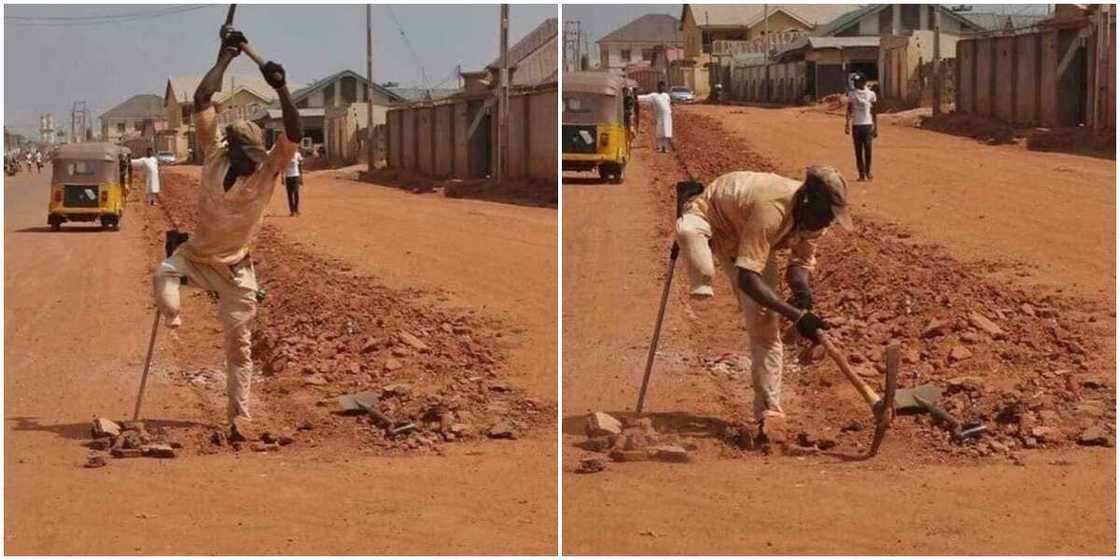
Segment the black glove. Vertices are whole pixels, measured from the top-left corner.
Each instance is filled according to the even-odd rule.
[[[819,330],[829,330],[832,326],[819,316],[810,312],[805,312],[796,324],[797,329],[801,336],[815,343],[820,343]]]
[[[279,64],[272,61],[269,61],[260,67],[263,77],[269,85],[275,89],[283,88],[286,84],[286,73],[283,67]]]
[[[222,48],[227,48],[235,50],[239,53],[241,52],[241,45],[249,42],[245,36],[241,31],[231,30],[224,37],[221,44]]]
[[[813,299],[811,291],[805,290],[799,290],[793,292],[787,303],[794,307],[807,311],[812,310],[813,304]]]

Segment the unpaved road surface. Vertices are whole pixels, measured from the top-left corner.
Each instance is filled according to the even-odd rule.
[[[961,389],[947,400],[972,417],[991,414],[1000,401],[1025,404],[1017,425],[984,417],[998,434],[991,440],[1016,446],[954,445],[923,418],[900,417],[877,458],[862,463],[841,460],[871,439],[869,430],[849,432],[838,429],[855,419],[868,423],[866,409],[830,363],[798,364],[789,352],[784,404],[797,431],[832,440],[847,453],[795,457],[740,450],[727,441],[727,429],[750,417],[749,371],[712,359],[727,353],[746,355],[745,335],[721,274],[715,300],[694,306],[684,293],[685,268],[678,264],[647,404],[656,428],[698,445],[692,464],[613,463],[597,474],[574,474],[579,459],[596,455],[583,449],[583,416],[592,411],[620,412],[633,410],[671,242],[673,184],[691,171],[702,180],[729,169],[772,169],[799,178],[810,163],[830,163],[850,174],[850,146],[835,115],[802,115],[798,110],[690,107],[675,114],[678,134],[698,143],[677,157],[651,153],[644,138],[622,185],[599,185],[577,174],[565,175],[563,198],[564,552],[574,554],[1110,554],[1115,552],[1115,450],[1077,446],[1075,434],[1087,423],[1114,435],[1114,163],[1006,148],[995,155],[970,140],[886,127],[876,147],[876,181],[866,188],[851,182],[862,237],[846,242],[836,234],[819,255],[821,308],[857,322],[840,340],[872,363],[880,361],[881,343],[892,338],[923,353],[903,370],[905,384],[973,375],[979,389]],[[950,334],[926,340],[919,335],[929,317],[978,309],[992,315],[1025,299],[1059,309],[1062,326],[1051,328],[1016,311],[998,319],[1014,334],[992,341],[951,320]],[[1091,177],[1076,200],[1051,192],[1048,209],[1014,221],[993,198],[1015,201],[1074,186],[1050,180],[1065,173]],[[1026,449],[1016,435],[1041,407],[1064,423],[1052,442]],[[1054,265],[1061,252],[1035,240],[1041,230],[1072,252],[1073,231],[1084,231],[1074,256]],[[974,193],[992,206],[983,219],[971,214],[979,205],[958,191],[1002,184],[1003,193]],[[1021,183],[988,172],[988,162],[970,159],[979,150],[999,172],[1018,166],[1038,175]],[[914,314],[867,316],[893,308],[899,292],[915,297]],[[888,143],[894,134],[908,142],[906,163],[888,164]],[[973,359],[953,363],[942,353],[968,335]],[[1058,346],[1057,333],[1096,349],[1089,358]],[[925,189],[905,190],[901,176],[916,179]],[[724,154],[729,136],[741,154]],[[940,176],[953,177],[941,193]],[[900,289],[883,291],[893,280]]]
[[[46,230],[47,176],[20,175],[5,180],[5,553],[18,554],[547,554],[556,551],[555,431],[547,419],[527,426],[518,440],[489,441],[483,437],[440,445],[437,451],[394,451],[376,447],[359,423],[344,438],[345,421],[306,401],[331,394],[305,387],[273,392],[273,378],[258,377],[253,402],[260,420],[285,420],[302,406],[324,418],[310,441],[299,441],[277,453],[214,451],[185,440],[184,456],[169,460],[145,459],[111,460],[107,468],[83,469],[92,416],[130,417],[151,322],[149,272],[157,257],[166,215],[133,202],[118,233],[67,225],[59,234]],[[311,232],[300,255],[369,274],[349,274],[341,287],[379,279],[373,294],[356,294],[355,301],[413,290],[405,308],[438,315],[446,300],[498,316],[497,323],[510,330],[501,348],[510,390],[544,410],[554,409],[554,396],[539,389],[554,384],[555,367],[528,368],[552,347],[518,320],[516,305],[463,289],[470,281],[462,272],[438,267],[414,267],[408,283],[398,288],[399,271],[409,248],[383,243],[380,231],[350,223],[366,209],[414,217],[396,220],[394,234],[406,239],[434,235],[425,213],[442,212],[444,228],[473,213],[518,213],[501,205],[401,198],[396,191],[363,186],[350,201],[350,212],[320,218],[337,221],[345,236],[332,240],[326,232]],[[181,434],[207,433],[225,415],[221,383],[186,384],[183,380],[201,369],[221,377],[220,329],[204,296],[185,298],[187,324],[178,333],[161,332],[144,408],[148,424]],[[493,244],[498,226],[468,219],[456,235],[442,238],[442,249],[453,254],[477,251],[478,238]],[[555,217],[533,215],[542,227],[524,233],[515,248],[495,247],[495,252],[515,253],[533,245],[555,246]],[[305,189],[303,224],[311,224],[320,193],[313,178]],[[377,247],[378,263],[356,253],[331,254],[327,247]],[[299,247],[282,233],[266,226],[266,235],[280,246]],[[537,285],[554,284],[554,273],[521,269],[524,275],[541,274]],[[272,281],[296,270],[271,254],[271,266],[282,266]],[[293,308],[283,286],[268,296]]]

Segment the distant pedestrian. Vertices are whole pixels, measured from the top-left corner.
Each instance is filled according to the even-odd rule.
[[[667,84],[663,81],[659,81],[657,87],[657,92],[637,96],[639,102],[651,103],[654,107],[656,147],[657,151],[663,153],[668,152],[671,146],[672,138],[672,127],[671,100],[669,94],[665,92]]]
[[[36,172],[41,173],[43,166],[43,158],[42,153],[37,151],[35,154],[35,158]]]
[[[853,80],[855,88],[848,95],[848,101],[844,129],[845,134],[851,134],[853,138],[859,181],[872,181],[871,165],[872,161],[872,140],[877,137],[877,111],[875,107],[877,100],[877,95],[867,88],[867,82],[865,76],[857,75]]]
[[[131,166],[134,168],[143,168],[145,172],[145,186],[146,200],[147,204],[154,206],[158,201],[160,189],[159,172],[159,166],[157,158],[155,157],[151,148],[147,148],[146,157],[131,160]]]
[[[299,189],[302,184],[302,162],[304,158],[301,153],[297,150],[289,162],[285,171],[285,178],[290,216],[299,216]]]

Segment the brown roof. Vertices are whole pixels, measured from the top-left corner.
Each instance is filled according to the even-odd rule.
[[[704,5],[696,4],[684,4],[682,11],[682,23],[685,10],[691,9],[696,24],[700,27],[749,27],[763,21],[764,11],[764,4],[737,5],[727,4]],[[772,4],[768,8],[771,12],[780,11],[801,22],[810,28],[827,23],[838,17],[860,7],[852,4]]]
[[[684,39],[679,27],[679,22],[675,17],[665,14],[646,14],[613,31],[597,41],[595,43],[616,42],[672,43],[683,43]]]
[[[100,115],[100,119],[113,118],[147,118],[160,119],[165,117],[162,97],[155,94],[138,94],[117,105]]]

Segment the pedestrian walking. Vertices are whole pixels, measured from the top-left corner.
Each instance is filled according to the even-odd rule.
[[[859,181],[872,181],[871,165],[872,161],[872,140],[877,137],[877,96],[875,92],[867,88],[867,81],[865,77],[857,74],[853,81],[855,87],[848,95],[848,101],[844,129],[845,135],[852,134],[856,158]]]
[[[299,189],[303,182],[302,177],[302,165],[303,157],[301,153],[297,150],[288,164],[285,173],[285,179],[290,216],[298,216],[300,199],[299,194]]]

